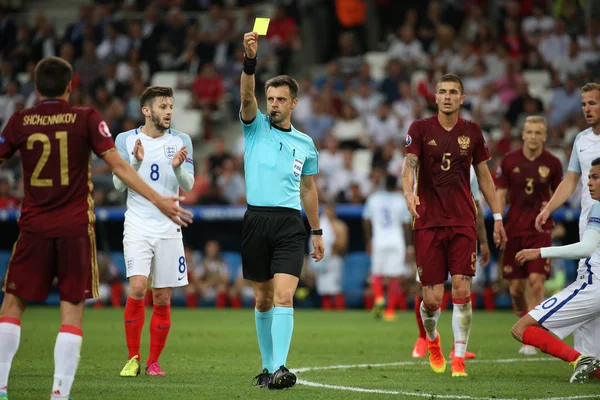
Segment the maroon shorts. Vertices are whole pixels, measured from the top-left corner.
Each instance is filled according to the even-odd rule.
[[[55,276],[58,280],[58,289],[62,301],[79,302],[88,298],[99,297],[98,267],[96,253],[95,235],[52,238],[41,238],[35,235],[22,232],[14,246],[12,256],[9,262],[4,284],[3,290],[18,297],[33,301],[46,301]]]
[[[448,272],[452,275],[465,275],[474,276],[476,271],[477,251],[477,239],[475,227],[440,227],[414,230],[414,243],[417,268],[422,285],[427,286],[445,283],[448,278]]]
[[[508,237],[507,243],[502,258],[502,277],[507,280],[528,278],[529,274],[534,273],[545,274],[548,278],[550,275],[550,259],[540,259],[528,262],[522,266],[518,266],[515,261],[515,257],[518,251],[525,249],[529,249],[545,247],[550,247],[552,243],[551,235],[547,234],[538,234],[538,235],[515,237]]]

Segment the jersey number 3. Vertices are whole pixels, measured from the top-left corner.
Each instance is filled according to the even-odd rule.
[[[527,195],[531,195],[534,191],[534,179],[532,178],[525,178],[527,183],[525,188],[525,192]]]
[[[42,171],[50,156],[51,150],[51,142],[48,135],[41,133],[36,133],[28,137],[27,144],[27,150],[33,150],[36,142],[41,142],[43,147],[42,154],[36,165],[31,177],[31,187],[52,187],[54,182],[51,178],[43,179],[39,178]],[[59,143],[60,168],[61,186],[69,186],[68,153],[68,148],[67,131],[59,131],[55,132],[55,136]]]

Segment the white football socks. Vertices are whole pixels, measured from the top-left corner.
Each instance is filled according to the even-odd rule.
[[[71,389],[77,369],[80,356],[80,352],[82,341],[82,335],[60,331],[57,337],[54,352],[55,365],[53,386],[52,389],[52,400],[56,400],[68,398],[70,393]]]
[[[436,339],[437,335],[437,323],[441,314],[441,311],[439,307],[434,311],[430,311],[425,305],[422,301],[420,307],[420,312],[424,327],[426,331],[428,339],[431,341]]]
[[[18,349],[20,341],[20,334],[21,330],[20,325],[9,322],[0,322],[0,393],[6,393],[7,391],[8,379],[13,359]]]
[[[452,326],[454,337],[454,351],[455,357],[459,357],[464,358],[466,352],[472,321],[472,306],[470,301],[463,304],[453,304]]]

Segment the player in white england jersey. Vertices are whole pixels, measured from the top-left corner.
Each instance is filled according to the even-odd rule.
[[[146,375],[165,376],[157,361],[164,347],[170,328],[170,302],[173,288],[188,285],[187,268],[181,230],[178,226],[158,213],[154,205],[129,188],[125,215],[123,247],[130,288],[124,315],[126,339],[129,352],[128,361],[120,375],[126,377],[138,376],[140,372],[140,342],[145,316],[144,300],[147,288],[148,277],[152,275],[153,310],[150,326],[150,350],[146,365]],[[170,129],[173,105],[173,93],[171,88],[154,86],[146,88],[139,101],[146,122],[142,127],[117,135],[116,147],[122,157],[130,163],[150,186],[160,194],[173,196],[178,194],[180,188],[188,192],[194,185],[193,151],[190,137],[186,134]],[[114,175],[113,180],[116,189],[123,191],[127,188],[119,178]]]
[[[594,202],[588,215],[586,226],[578,243],[559,247],[546,247],[539,249],[528,249],[518,252],[515,258],[518,264],[522,265],[526,262],[542,258],[585,259],[583,266],[579,266],[577,280],[557,294],[541,303],[519,320],[512,330],[513,336],[522,343],[534,346],[547,353],[570,363],[575,367],[570,382],[575,383],[582,383],[600,368],[600,358],[588,355],[570,347],[561,340],[580,327],[598,319],[600,313],[600,156],[592,161],[588,182],[589,193]],[[548,332],[554,333],[558,338]]]
[[[377,318],[381,317],[385,305],[386,308],[382,318],[387,321],[394,321],[396,301],[402,293],[402,280],[411,276],[411,269],[406,259],[407,251],[406,238],[412,246],[412,231],[410,227],[411,217],[404,196],[397,189],[397,178],[389,174],[385,179],[385,189],[373,193],[367,200],[364,207],[363,218],[365,236],[367,243],[367,249],[371,249],[371,282],[375,303],[373,311]],[[387,283],[387,304],[383,293],[384,279]]]
[[[592,206],[595,202],[586,189],[592,160],[600,156],[600,84],[588,83],[582,87],[582,110],[589,128],[579,133],[576,138],[573,147],[567,173],[549,202],[536,219],[536,227],[538,231],[542,232],[542,226],[553,211],[560,207],[573,194],[580,180],[582,185],[581,202],[581,212],[579,222],[579,231],[581,239],[587,223],[587,218]],[[600,318],[579,327],[574,334],[574,348],[580,352],[600,357]],[[580,269],[585,267],[585,260],[580,260],[579,265]]]

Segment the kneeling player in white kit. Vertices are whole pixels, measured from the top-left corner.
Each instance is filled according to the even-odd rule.
[[[129,352],[128,361],[120,375],[126,377],[137,376],[140,372],[140,341],[145,317],[144,300],[147,288],[148,276],[152,275],[153,312],[150,324],[150,350],[146,365],[146,375],[165,376],[157,361],[165,345],[170,328],[170,302],[173,288],[188,285],[188,275],[181,230],[177,225],[161,215],[153,205],[129,188],[125,216],[123,248],[130,288],[124,315],[126,339]],[[151,187],[162,195],[177,195],[180,187],[188,192],[194,185],[193,151],[190,137],[186,134],[170,129],[173,104],[173,93],[171,88],[153,86],[146,89],[139,100],[145,119],[145,126],[122,133],[116,138],[116,146],[121,156],[131,164]],[[127,188],[119,178],[114,175],[113,180],[116,189],[123,191]]]
[[[402,293],[401,283],[403,279],[408,278],[412,275],[410,266],[406,261],[406,239],[413,240],[410,226],[411,218],[406,202],[402,194],[397,191],[397,178],[389,174],[385,179],[385,190],[381,190],[374,193],[367,199],[363,213],[364,228],[367,246],[371,248],[371,267],[372,287],[375,303],[373,310],[375,316],[379,318],[386,303],[383,292],[383,279],[387,280],[388,291],[387,305],[383,318],[387,321],[394,321],[396,301]]]
[[[517,322],[512,331],[513,336],[522,343],[534,346],[545,352],[572,364],[575,368],[569,382],[583,383],[589,375],[600,369],[600,358],[582,354],[566,344],[561,340],[588,322],[600,317],[600,202],[600,157],[591,162],[588,185],[591,197],[595,202],[591,209],[587,218],[587,225],[583,233],[581,241],[575,244],[557,247],[546,247],[539,249],[526,249],[518,252],[515,258],[518,264],[542,258],[585,259],[584,265],[579,267],[577,280],[557,294],[537,306]],[[550,334],[547,330],[555,334],[559,339]]]

